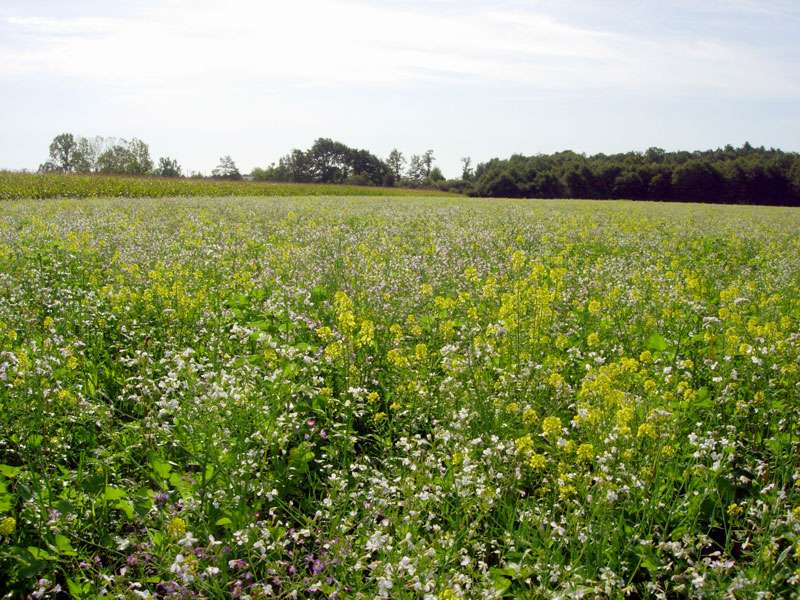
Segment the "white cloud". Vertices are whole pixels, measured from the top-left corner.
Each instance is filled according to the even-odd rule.
[[[305,85],[398,85],[422,81],[501,82],[554,90],[580,90],[609,87],[639,89],[645,86],[689,92],[704,88],[733,93],[751,93],[754,79],[772,94],[796,94],[798,80],[764,57],[734,46],[716,43],[655,41],[576,27],[530,10],[501,11],[489,6],[444,13],[430,8],[420,10],[349,1],[297,0],[292,2],[245,0],[223,4],[206,0],[171,0],[156,4],[136,18],[86,17],[55,19],[24,15],[7,19],[7,24],[20,34],[35,37],[38,43],[21,48],[4,47],[5,60],[0,72],[51,74],[154,89],[201,90],[203,86],[264,82]]]

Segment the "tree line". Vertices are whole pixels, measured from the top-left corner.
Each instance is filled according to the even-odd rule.
[[[130,139],[97,136],[92,138],[76,136],[71,133],[62,133],[54,138],[49,147],[49,159],[38,167],[40,173],[64,173],[170,177],[179,178],[184,176],[182,168],[176,159],[168,157],[160,157],[157,164],[151,158],[148,144],[137,138]],[[212,178],[238,180],[243,178],[231,156],[222,156],[218,165],[212,172]],[[204,177],[199,173],[191,173],[191,177]]]
[[[367,150],[353,148],[328,138],[318,138],[308,150],[295,149],[267,167],[254,169],[252,173],[255,180],[304,183],[345,183],[363,185],[370,185],[414,187],[434,187],[445,179],[440,169],[434,165],[434,150],[428,150],[421,154],[414,154],[407,160],[404,154],[394,148],[386,159],[381,159]]]
[[[477,166],[468,193],[478,196],[533,198],[556,198],[560,197],[606,199],[617,198],[640,200],[762,204],[800,205],[800,154],[773,149],[757,148],[746,143],[740,147],[727,146],[717,150],[667,152],[659,148],[651,148],[644,152],[631,152],[611,155],[599,154],[588,156],[569,151],[531,156],[515,155],[506,160],[494,159]]]
[[[744,144],[740,147],[727,146],[714,150],[668,152],[657,147],[643,152],[585,155],[569,151],[528,156],[518,154],[506,159],[495,158],[474,167],[469,157],[461,158],[462,170],[459,177],[447,180],[435,163],[434,150],[407,156],[395,148],[383,160],[367,150],[354,148],[328,138],[319,138],[307,150],[295,149],[267,167],[254,169],[249,175],[243,176],[230,156],[222,156],[210,178],[236,180],[247,179],[278,182],[368,185],[435,189],[485,197],[618,199],[800,205],[800,154]],[[154,164],[147,144],[138,139],[87,138],[65,133],[55,137],[49,147],[49,160],[40,166],[39,172],[92,173],[142,176],[183,177],[182,168],[174,158],[162,157]],[[190,177],[203,177],[202,173],[192,173]]]

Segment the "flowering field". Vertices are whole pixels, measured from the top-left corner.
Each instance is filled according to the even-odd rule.
[[[800,573],[800,212],[791,209],[606,202],[468,200],[437,198],[242,198],[226,199],[18,201],[0,204],[0,594],[54,597],[61,591],[76,597],[403,598],[445,599],[490,597],[569,598],[787,597],[796,594]]]

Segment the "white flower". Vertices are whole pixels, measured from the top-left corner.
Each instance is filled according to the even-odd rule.
[[[371,535],[366,544],[365,547],[368,552],[374,552],[379,550],[383,548],[388,540],[388,536],[378,531]]]
[[[191,547],[198,541],[194,536],[191,531],[187,531],[185,535],[182,539],[178,541],[178,544],[182,546]]]

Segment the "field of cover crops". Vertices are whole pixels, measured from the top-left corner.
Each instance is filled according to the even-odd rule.
[[[325,197],[283,198],[16,201],[0,204],[0,596],[158,598],[683,598],[775,598],[796,596],[800,574],[800,212],[792,209],[607,202]]]
[[[0,171],[0,201],[13,199],[36,198],[42,199],[55,198],[77,198],[118,197],[135,198],[250,196],[417,196],[420,191],[402,188],[331,184],[257,182],[185,178],[140,177],[112,175],[51,173],[47,174]],[[452,196],[456,194],[427,190],[424,194],[436,196]]]

